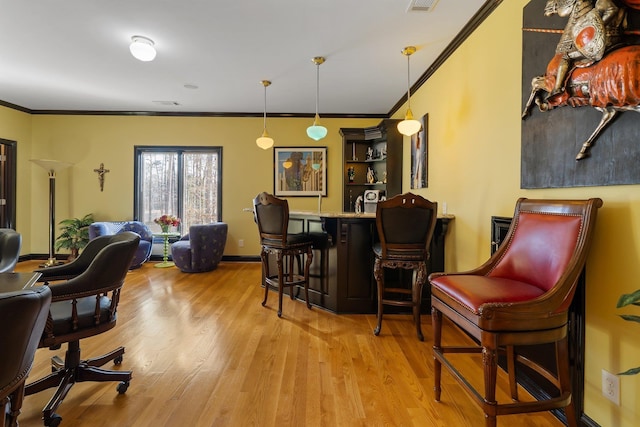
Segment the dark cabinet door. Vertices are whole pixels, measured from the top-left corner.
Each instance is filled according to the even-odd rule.
[[[373,276],[373,254],[372,249],[374,233],[375,220],[358,220],[340,219],[338,223],[338,231],[337,254],[339,259],[338,264],[338,313],[371,313],[375,311],[375,282]]]

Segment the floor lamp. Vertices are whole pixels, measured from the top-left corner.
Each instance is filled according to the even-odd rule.
[[[58,262],[55,257],[54,245],[55,239],[55,181],[56,173],[73,165],[72,164],[55,160],[37,159],[30,160],[44,169],[47,170],[49,178],[49,257],[48,261],[39,267],[48,267],[61,264],[63,262]]]

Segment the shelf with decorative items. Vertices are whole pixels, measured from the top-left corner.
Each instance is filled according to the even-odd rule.
[[[402,149],[403,139],[397,128],[398,120],[386,119],[381,121],[379,125],[368,128],[342,128],[340,131],[343,138],[343,163],[344,167],[343,182],[343,212],[356,212],[358,196],[364,197],[364,192],[370,189],[378,190],[381,197],[389,197],[401,193],[402,183]]]

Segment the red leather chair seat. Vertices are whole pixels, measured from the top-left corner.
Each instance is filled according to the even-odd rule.
[[[438,297],[445,300],[450,299],[462,304],[476,315],[480,315],[482,305],[486,303],[511,303],[531,300],[545,293],[545,291],[533,285],[523,282],[505,278],[467,275],[441,276],[431,281],[432,289],[440,291]]]

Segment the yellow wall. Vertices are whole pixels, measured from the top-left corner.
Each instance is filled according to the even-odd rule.
[[[585,413],[602,426],[632,427],[640,424],[640,376],[621,377],[621,406],[612,403],[601,396],[601,369],[615,373],[640,365],[639,325],[623,321],[617,315],[616,302],[620,294],[640,288],[640,265],[638,253],[640,238],[640,189],[638,185],[529,190],[520,190],[520,164],[522,20],[522,9],[529,2],[524,0],[503,1],[495,11],[412,98],[412,110],[416,118],[429,113],[429,189],[412,190],[432,200],[448,203],[448,212],[456,216],[447,238],[446,270],[459,270],[474,267],[488,258],[490,251],[490,219],[492,215],[511,216],[517,197],[546,198],[577,198],[602,197],[605,206],[599,212],[596,237],[587,265]],[[407,191],[410,186],[410,141],[405,137],[403,188]],[[604,161],[594,152],[590,161]],[[406,105],[398,113],[395,118],[402,118]]]
[[[639,185],[530,190],[520,190],[521,33],[523,0],[504,1],[487,20],[412,98],[412,110],[417,117],[429,113],[429,188],[416,192],[448,206],[448,212],[455,215],[447,240],[446,270],[460,270],[475,266],[487,258],[490,250],[490,219],[492,215],[510,216],[517,197],[578,198],[601,197],[605,203],[599,214],[597,232],[587,269],[586,382],[586,414],[601,425],[628,427],[637,425],[640,402],[640,376],[621,378],[621,406],[616,406],[601,396],[601,368],[615,373],[640,364],[640,345],[636,339],[640,326],[618,319],[615,304],[619,295],[640,288],[640,266],[637,247],[640,240],[640,189]],[[59,174],[57,181],[56,218],[76,217],[92,212],[98,220],[130,219],[133,212],[133,145],[214,145],[223,147],[223,220],[230,225],[225,255],[257,255],[259,251],[256,230],[251,214],[243,211],[258,192],[273,189],[272,164],[274,152],[257,149],[254,140],[262,131],[262,118],[199,118],[29,115],[0,107],[0,137],[18,141],[18,230],[24,235],[23,253],[48,253],[48,182],[45,171],[27,161],[32,158],[50,158],[72,162],[73,167]],[[268,127],[278,146],[328,146],[328,196],[323,202],[323,210],[341,210],[341,127],[363,127],[377,124],[379,120],[322,119],[329,132],[327,138],[317,143],[306,138],[305,131],[312,119],[268,119]],[[289,198],[292,209],[317,209],[315,198]],[[404,148],[404,190],[409,191],[410,149],[407,137]],[[106,175],[104,192],[100,192],[97,174],[92,171],[102,163],[111,171]],[[237,239],[245,239],[245,248],[238,248]],[[600,161],[595,152],[592,161]],[[403,116],[403,107],[396,118]]]
[[[72,167],[59,173],[56,180],[56,220],[93,213],[96,220],[120,220],[131,219],[133,215],[133,169],[135,145],[156,145],[223,146],[223,195],[222,220],[229,224],[229,233],[224,255],[259,255],[259,247],[256,228],[251,212],[243,212],[243,208],[250,208],[252,199],[261,191],[273,191],[273,150],[263,150],[256,147],[255,140],[262,132],[262,118],[151,117],[47,115],[34,115],[31,158],[47,158],[73,163]],[[276,146],[328,146],[328,196],[322,201],[323,210],[341,210],[342,140],[338,130],[342,127],[359,127],[376,125],[380,119],[321,119],[330,132],[321,142],[314,142],[306,136],[306,129],[313,119],[290,119],[269,118],[267,124]],[[32,189],[31,200],[34,208],[30,213],[32,226],[22,253],[48,253],[48,218],[48,182],[46,172],[34,164],[31,168]],[[289,198],[291,209],[317,209],[317,199],[305,197]],[[111,172],[105,174],[104,192],[100,192],[98,176],[94,171],[101,163]],[[244,239],[245,247],[239,248],[237,242]]]

